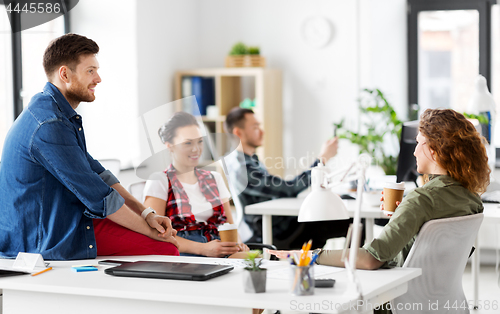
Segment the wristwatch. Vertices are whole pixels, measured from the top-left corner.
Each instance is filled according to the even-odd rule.
[[[146,208],[146,209],[142,211],[141,216],[144,219],[146,219],[146,216],[151,213],[156,214],[156,211],[150,207]]]

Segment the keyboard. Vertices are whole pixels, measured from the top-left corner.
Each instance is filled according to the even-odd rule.
[[[496,191],[486,192],[481,195],[482,202],[484,203],[500,203],[500,190],[494,190]]]

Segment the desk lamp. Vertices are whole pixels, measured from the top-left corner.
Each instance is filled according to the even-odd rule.
[[[351,248],[356,248],[349,251],[349,258],[344,260],[345,267],[351,284],[346,292],[350,294],[355,293],[358,297],[362,296],[361,288],[355,272],[357,255],[360,239],[360,214],[365,181],[365,173],[367,168],[371,162],[371,157],[367,154],[361,154],[348,168],[330,174],[326,173],[325,168],[321,163],[312,170],[312,177],[311,181],[312,191],[305,199],[300,209],[298,218],[298,222],[332,220],[343,220],[349,218],[345,204],[339,196],[331,191],[331,188],[345,182],[347,182],[358,179],[357,189],[356,206],[352,228],[352,232],[347,232],[352,235]],[[332,179],[343,173],[342,179],[336,181]],[[348,234],[345,248],[349,247],[348,246],[350,238]]]

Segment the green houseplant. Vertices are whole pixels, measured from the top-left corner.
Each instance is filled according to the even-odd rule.
[[[265,67],[265,58],[260,55],[260,48],[257,46],[247,46],[242,42],[238,42],[234,44],[226,57],[225,63],[226,67]]]
[[[254,293],[261,293],[266,291],[266,286],[267,270],[260,267],[262,262],[261,253],[263,253],[259,250],[251,250],[247,252],[245,260],[248,265],[243,273],[245,292]]]
[[[248,50],[246,45],[241,42],[239,42],[234,45],[233,46],[229,54],[230,55],[244,55],[248,54]]]
[[[344,119],[339,123],[334,123],[339,138],[349,139],[352,143],[359,145],[360,153],[367,153],[371,155],[379,166],[384,170],[387,175],[391,175],[396,174],[397,160],[397,149],[392,153],[386,151],[387,143],[399,143],[399,140],[401,132],[402,122],[398,117],[394,109],[390,104],[383,93],[378,89],[363,89],[360,97],[358,103],[361,116],[360,119],[360,131],[355,131],[349,130],[344,127]]]

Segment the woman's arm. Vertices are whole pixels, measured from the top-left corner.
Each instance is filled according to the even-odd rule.
[[[179,244],[179,252],[183,253],[187,253],[206,256],[211,257],[223,257],[227,255],[231,255],[240,251],[239,247],[233,242],[222,242],[219,240],[213,240],[207,243],[201,243],[185,239],[179,236],[176,236],[177,241]]]
[[[369,252],[362,248],[358,249],[358,255],[356,265],[356,269],[374,270],[380,268],[384,263],[374,258]],[[317,260],[317,264],[339,267],[344,267],[344,262],[341,261],[342,254],[343,250],[324,250],[320,255]],[[279,251],[269,250],[269,253],[276,256],[281,259],[287,258],[288,255],[295,253],[300,255],[301,251]],[[349,256],[349,250],[347,250],[346,255]]]
[[[228,201],[227,201],[223,203],[224,211],[226,215],[227,219],[227,222],[234,224],[234,220],[232,216],[232,212]],[[248,246],[245,244],[243,242],[239,233],[238,231],[238,246],[240,251],[245,252],[250,250]]]
[[[374,258],[369,252],[362,248],[358,248],[356,267],[358,269],[370,270],[374,270],[380,268],[384,263]],[[324,250],[320,255],[317,260],[317,264],[339,267],[344,267],[344,263],[341,259],[343,250]],[[347,250],[346,255],[348,258],[349,254],[349,250]]]
[[[179,251],[182,253],[186,253],[214,257],[221,257],[233,254],[240,250],[236,243],[230,242],[221,242],[218,240],[211,241],[207,243],[201,243],[182,238],[182,237],[177,236],[175,237],[179,245]],[[147,207],[151,207],[160,215],[165,215],[166,211],[166,201],[152,196],[146,196],[144,204]],[[223,204],[229,223],[233,221],[228,202]]]
[[[150,196],[146,196],[144,203],[145,208],[149,207],[153,208],[156,212],[157,214],[161,216],[165,216],[166,212],[166,201],[155,197]]]
[[[224,213],[225,213],[227,220],[228,223],[234,224],[234,221],[232,216],[232,212],[228,201],[225,201],[223,204]]]

